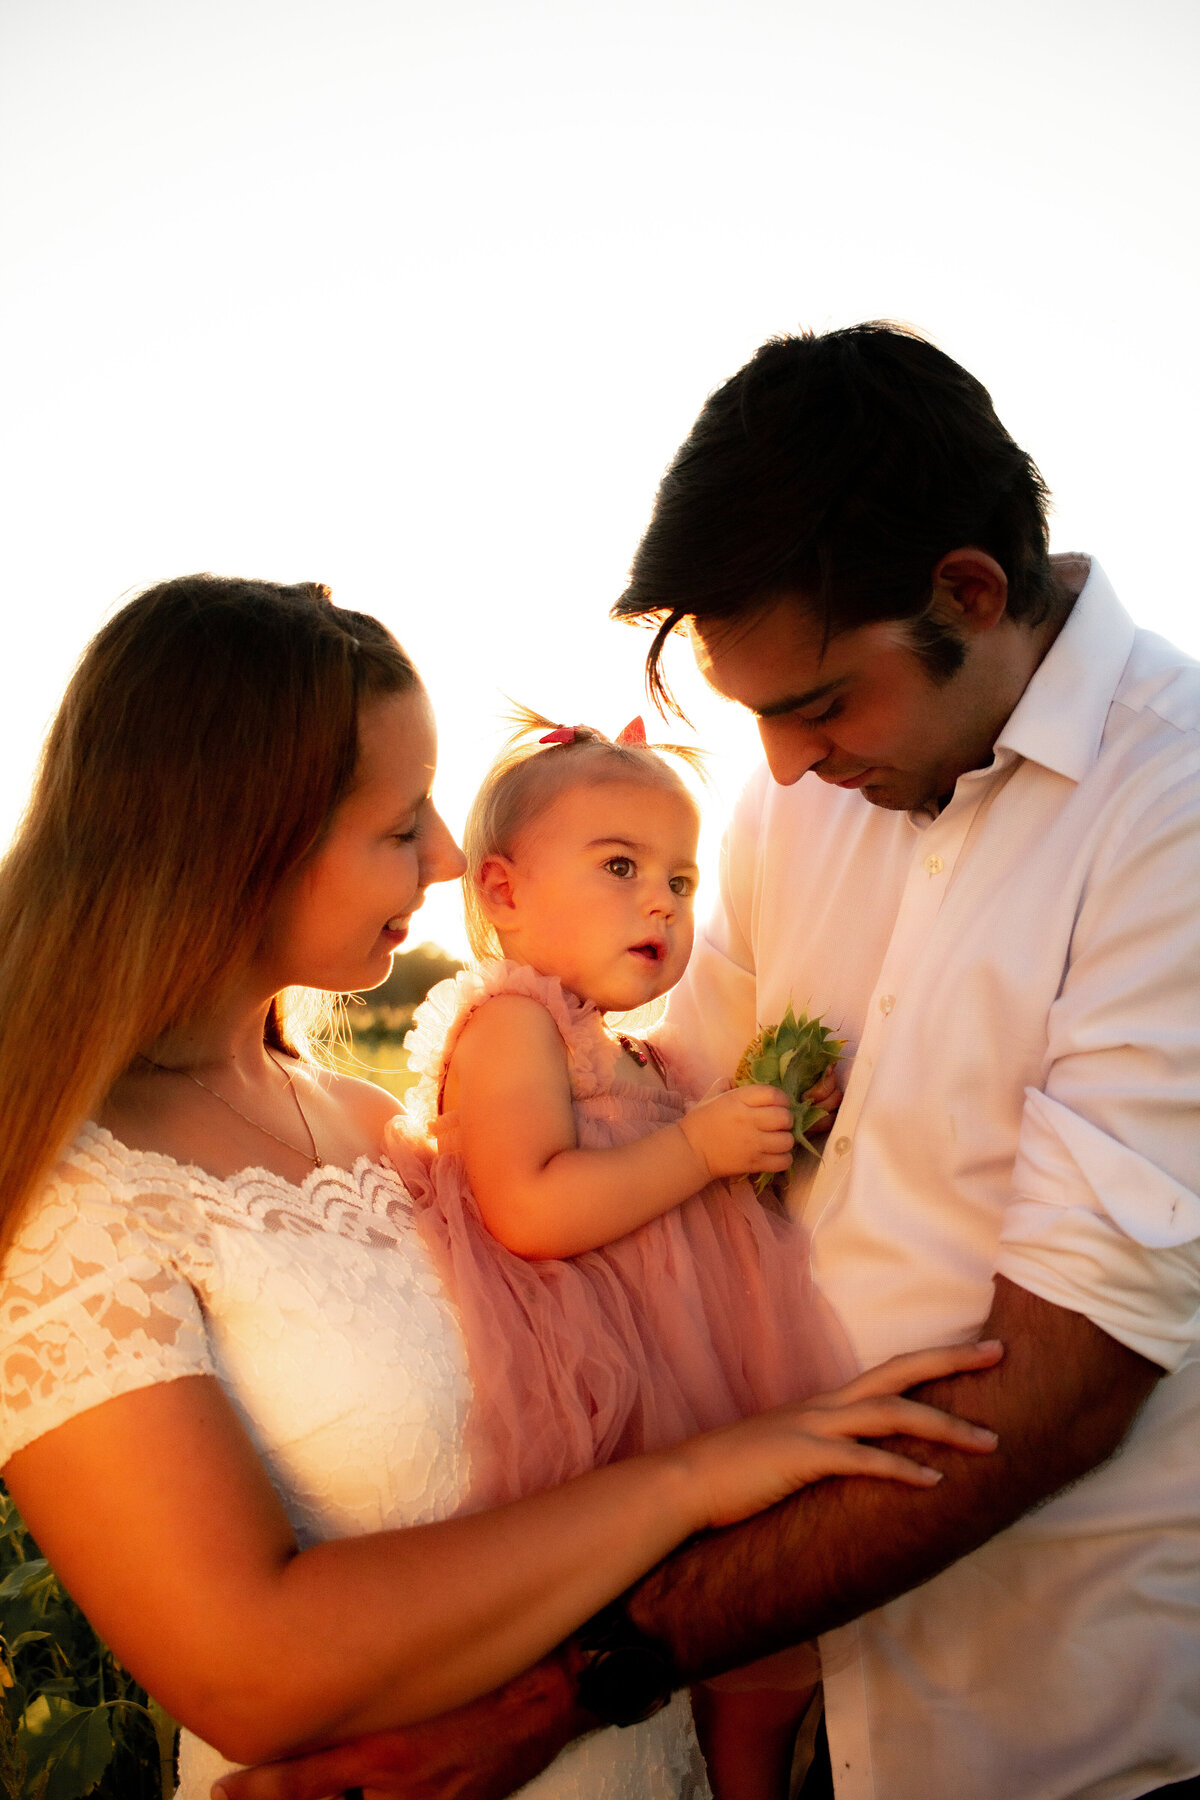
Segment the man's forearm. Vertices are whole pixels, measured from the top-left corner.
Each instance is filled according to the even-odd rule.
[[[723,1671],[844,1622],[929,1578],[1112,1454],[1161,1371],[1075,1314],[1062,1311],[1001,1280],[984,1333],[1006,1342],[1005,1360],[995,1369],[932,1386],[925,1393],[946,1409],[995,1427],[1001,1442],[993,1456],[969,1457],[927,1442],[906,1446],[947,1471],[940,1487],[920,1491],[862,1478],[822,1482],[763,1515],[697,1540],[674,1554],[633,1589],[628,1610],[643,1630],[670,1644],[685,1679]],[[231,1800],[312,1800],[358,1783],[399,1800],[498,1800],[543,1767],[565,1743],[596,1725],[576,1697],[577,1648],[572,1639],[533,1671],[452,1715],[287,1764],[225,1778]]]
[[[635,1587],[628,1609],[638,1626],[669,1644],[686,1678],[715,1673],[844,1623],[930,1578],[1112,1454],[1161,1371],[1081,1317],[1049,1304],[1000,1279],[992,1312],[981,1334],[1005,1341],[1006,1357],[997,1368],[927,1387],[921,1397],[998,1430],[997,1453],[982,1459],[923,1442],[919,1458],[946,1471],[939,1488],[921,1491],[869,1479],[824,1481],[750,1521],[697,1540],[674,1554]]]

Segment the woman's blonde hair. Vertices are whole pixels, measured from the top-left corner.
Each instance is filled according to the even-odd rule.
[[[173,1025],[195,1016],[254,951],[279,884],[311,853],[354,778],[361,703],[419,685],[409,658],[377,620],[333,606],[327,588],[313,583],[287,586],[201,574],[154,586],[125,605],[88,645],[51,728],[26,816],[0,873],[0,1252],[10,1243],[20,1212],[56,1157],[139,1051]],[[293,1050],[304,1033],[302,991],[273,1002],[265,1036],[276,1048]]]
[[[566,790],[581,784],[636,780],[674,789],[695,803],[680,775],[663,759],[666,754],[674,755],[702,774],[701,754],[689,746],[670,744],[652,745],[624,734],[615,742],[588,725],[562,726],[516,703],[510,716],[515,730],[488,771],[468,813],[462,837],[467,867],[463,885],[466,936],[474,956],[481,961],[503,955],[498,937],[482,902],[478,876],[489,855],[513,856],[520,831],[541,817]],[[565,741],[541,743],[540,735],[558,733]]]

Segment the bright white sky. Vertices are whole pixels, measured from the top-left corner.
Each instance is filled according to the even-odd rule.
[[[77,652],[122,593],[194,568],[330,582],[338,601],[378,613],[398,632],[425,675],[443,724],[442,809],[456,826],[497,739],[504,694],[613,732],[641,706],[641,634],[606,621],[663,469],[705,397],[772,332],[890,315],[917,324],[986,382],[1011,432],[1034,453],[1056,497],[1055,546],[1096,551],[1134,615],[1200,654],[1194,575],[1177,567],[1196,491],[1200,12],[1193,0],[820,0],[56,0],[5,0],[0,13],[0,490],[5,498],[0,839],[16,821],[42,733]],[[714,820],[753,759],[749,722],[699,694],[681,645],[676,667],[703,741],[719,749]],[[453,904],[431,903],[413,935],[460,943]]]

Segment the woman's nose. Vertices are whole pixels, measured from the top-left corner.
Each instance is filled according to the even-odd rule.
[[[434,810],[425,839],[425,854],[422,859],[421,873],[423,886],[460,879],[466,871],[466,860],[440,815]]]

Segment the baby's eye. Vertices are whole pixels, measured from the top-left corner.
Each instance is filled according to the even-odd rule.
[[[680,875],[671,878],[669,884],[671,891],[679,897],[688,898],[694,893],[695,883],[691,878]]]
[[[624,856],[619,856],[609,859],[604,865],[606,870],[621,879],[629,879],[635,872],[635,866],[632,859]]]

